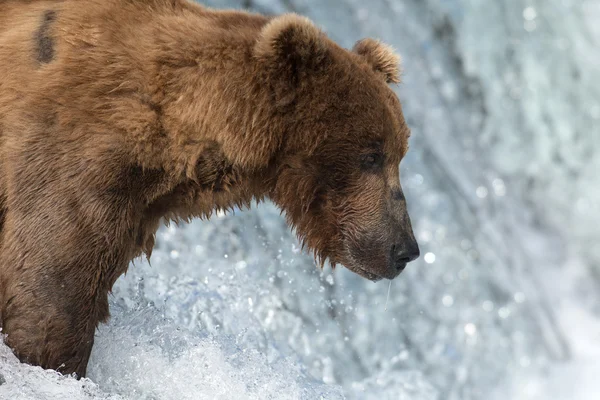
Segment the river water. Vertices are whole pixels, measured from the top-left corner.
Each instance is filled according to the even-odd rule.
[[[301,249],[278,211],[271,203],[183,226],[161,228],[150,264],[139,259],[117,283],[111,301],[112,321],[99,329],[89,368],[89,379],[79,381],[18,363],[4,345],[0,344],[0,399],[231,399],[409,399],[413,400],[526,399],[588,400],[600,398],[600,271],[600,85],[600,2],[596,0],[407,0],[337,1],[295,0],[213,1],[207,3],[216,7],[247,7],[265,13],[292,11],[307,15],[346,48],[364,36],[378,37],[393,45],[403,55],[404,77],[397,89],[412,133],[411,150],[401,166],[402,180],[422,256],[388,287],[388,282],[370,283],[341,268],[321,272]]]

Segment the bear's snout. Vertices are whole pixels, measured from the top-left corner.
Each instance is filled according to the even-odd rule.
[[[417,243],[414,239],[407,242],[402,243],[398,243],[391,246],[390,253],[390,269],[396,273],[396,276],[402,272],[408,263],[417,259],[420,255],[420,251]]]

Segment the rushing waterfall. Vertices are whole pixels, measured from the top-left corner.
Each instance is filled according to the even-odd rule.
[[[586,400],[600,398],[600,268],[600,32],[600,3],[596,0],[338,0],[283,0],[208,1],[214,7],[246,7],[264,13],[297,12],[308,16],[346,48],[364,36],[378,37],[393,45],[403,57],[403,83],[397,87],[412,134],[408,156],[401,164],[402,180],[423,257],[410,265],[389,289],[388,282],[371,283],[342,268],[320,270],[302,250],[278,210],[271,204],[186,225],[161,228],[151,262],[136,261],[114,287],[110,323],[99,328],[88,371],[89,379],[79,381],[18,363],[7,347],[0,343],[0,399],[342,399],[409,399],[413,400],[526,399]]]

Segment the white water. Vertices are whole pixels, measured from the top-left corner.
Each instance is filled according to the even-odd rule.
[[[342,269],[320,273],[308,256],[302,253],[278,211],[271,204],[204,222],[161,229],[151,266],[140,259],[117,284],[112,299],[112,321],[99,329],[89,368],[89,380],[78,381],[18,363],[4,344],[0,349],[0,399],[255,399],[478,399],[593,400],[600,398],[600,263],[600,206],[600,103],[599,2],[567,0],[376,0],[370,1],[262,0],[251,3],[262,12],[281,12],[292,8],[314,19],[346,47],[362,36],[377,36],[393,44],[404,57],[405,76],[399,91],[413,133],[409,155],[402,165],[402,178],[423,257],[403,271],[388,298],[387,282],[370,283]],[[242,2],[214,0],[213,5],[239,6]]]

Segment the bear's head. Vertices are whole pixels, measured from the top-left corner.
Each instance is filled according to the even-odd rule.
[[[274,118],[282,129],[281,149],[275,162],[277,173],[270,196],[286,213],[289,223],[294,226],[304,245],[311,249],[322,263],[328,258],[333,265],[338,263],[371,280],[394,279],[408,264],[419,256],[419,249],[413,233],[400,181],[399,164],[407,151],[410,132],[404,119],[400,102],[389,84],[400,82],[400,60],[388,46],[371,39],[360,40],[351,51],[339,47],[308,20],[293,14],[275,18],[264,27],[254,49],[255,56],[259,61],[274,104]]]

